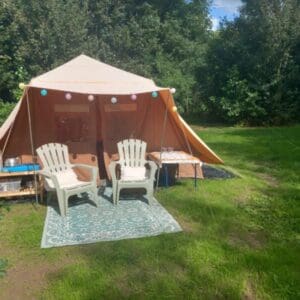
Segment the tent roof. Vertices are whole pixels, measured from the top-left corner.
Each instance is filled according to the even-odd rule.
[[[80,93],[103,94],[116,95],[151,92],[157,90],[161,90],[161,88],[157,87],[153,80],[142,77],[101,62],[82,54],[66,63],[50,71],[32,79],[28,86],[32,87],[59,90]]]

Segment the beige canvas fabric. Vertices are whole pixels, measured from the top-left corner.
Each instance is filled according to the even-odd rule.
[[[0,129],[0,140],[4,139],[3,138],[10,128],[15,119],[16,115],[18,114],[21,103],[21,101],[19,101],[11,112],[8,117],[2,125]]]
[[[87,94],[86,93],[106,95],[121,95],[141,93],[158,90],[160,90],[152,80],[124,71],[91,58],[85,55],[81,55],[68,62],[42,75],[32,79],[28,86],[33,87],[81,93]]]

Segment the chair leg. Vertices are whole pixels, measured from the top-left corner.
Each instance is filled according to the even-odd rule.
[[[152,186],[150,188],[149,185],[146,189],[146,198],[148,199],[148,203],[151,204],[153,198],[153,194],[154,190]]]
[[[64,217],[66,216],[67,207],[66,206],[65,201],[66,203],[63,191],[57,190],[57,196],[60,212],[61,216]]]
[[[65,216],[67,216],[68,206],[68,202],[70,195],[68,193],[64,192],[63,193],[64,198],[65,210]]]
[[[117,205],[119,203],[120,193],[120,189],[121,188],[117,187],[116,195],[116,199],[115,200]]]
[[[93,188],[93,196],[94,202],[98,208],[98,190],[97,186]]]
[[[112,188],[112,192],[113,204],[116,205],[117,203],[116,204],[117,196],[117,184],[115,183],[113,183]]]

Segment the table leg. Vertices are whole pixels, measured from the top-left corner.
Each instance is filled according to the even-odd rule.
[[[197,186],[197,166],[198,165],[194,164],[194,170],[195,174],[193,175],[195,175],[194,180],[194,186],[196,190]]]
[[[168,173],[168,169],[167,164],[164,164],[165,178],[165,186],[168,187],[169,185]]]
[[[34,173],[34,183],[35,195],[35,199],[37,205],[38,203],[38,191],[39,193],[38,184],[37,175],[38,174]]]
[[[158,189],[160,177],[160,175],[161,169],[160,171],[160,166],[159,166],[156,178],[156,185],[155,189],[157,193]]]

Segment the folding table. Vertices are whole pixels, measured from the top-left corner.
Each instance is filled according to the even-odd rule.
[[[169,185],[168,172],[168,165],[173,164],[192,164],[194,167],[194,184],[196,189],[197,183],[197,165],[199,165],[201,169],[202,164],[201,160],[194,156],[183,151],[161,151],[163,152],[155,151],[157,152],[152,152],[148,154],[148,158],[154,161],[158,164],[160,168],[164,168],[165,172],[165,182],[167,187]]]

